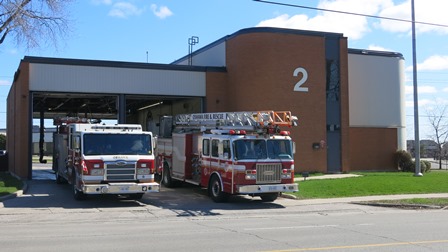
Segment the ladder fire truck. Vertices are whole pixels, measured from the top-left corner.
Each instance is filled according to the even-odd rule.
[[[154,140],[151,132],[143,132],[140,124],[120,124],[110,125],[90,123],[87,119],[75,117],[55,118],[54,123],[58,128],[53,137],[54,141],[53,164],[52,168],[55,172],[57,184],[68,182],[72,187],[74,198],[78,200],[85,199],[88,194],[109,194],[124,195],[134,199],[139,199],[146,193],[160,191],[159,184],[154,181],[155,164],[153,146]]]
[[[172,117],[161,117],[160,135],[157,139],[157,171],[163,185],[170,187],[180,181],[191,183],[208,189],[209,196],[216,202],[225,202],[230,195],[241,194],[256,196],[260,196],[263,201],[271,202],[277,199],[279,193],[298,191],[298,184],[294,182],[294,162],[293,157],[295,146],[290,137],[290,131],[280,130],[281,126],[297,126],[297,116],[292,116],[290,111],[256,111],[252,112],[234,112],[183,114]]]

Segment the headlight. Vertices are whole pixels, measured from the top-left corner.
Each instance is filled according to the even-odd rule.
[[[104,169],[92,169],[90,173],[90,175],[95,176],[103,176],[104,174]]]
[[[137,171],[137,175],[149,175],[150,173],[150,169],[148,168],[138,168]]]

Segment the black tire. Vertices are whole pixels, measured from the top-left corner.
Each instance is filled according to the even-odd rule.
[[[280,193],[264,193],[266,194],[261,194],[260,196],[262,201],[265,202],[272,202],[276,200],[278,198],[279,194]]]
[[[62,184],[66,183],[66,180],[61,176],[60,175],[58,171],[55,172],[56,183],[58,184]]]
[[[219,203],[227,202],[228,198],[229,198],[229,194],[223,192],[221,184],[219,179],[216,175],[211,178],[208,189],[209,196],[211,197],[214,202]]]
[[[163,169],[162,178],[162,184],[167,187],[170,188],[174,187],[174,182],[171,176],[170,169],[169,169],[168,165],[165,164]]]
[[[127,195],[128,198],[134,200],[138,200],[142,199],[142,198],[144,194],[145,193],[138,193],[134,194],[131,194]]]
[[[161,182],[162,178],[161,174],[157,173],[154,174],[155,181],[159,183],[159,185],[162,181]]]
[[[71,177],[73,177],[72,182],[72,188],[74,199],[79,201],[84,200],[87,198],[85,194],[81,191],[79,191],[76,187],[76,176],[75,174]]]

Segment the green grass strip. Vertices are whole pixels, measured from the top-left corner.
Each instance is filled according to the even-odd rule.
[[[332,179],[324,179],[316,180],[310,179],[299,183],[299,192],[293,194],[300,199],[325,198],[350,197],[359,196],[384,195],[403,194],[443,193],[448,193],[448,172],[444,171],[434,171],[426,173],[421,177],[414,176],[414,173],[396,172],[369,172],[355,173],[363,176],[350,178]]]
[[[14,177],[10,174],[7,172],[0,172],[0,196],[4,196],[15,192],[22,189],[23,183],[18,179]]]

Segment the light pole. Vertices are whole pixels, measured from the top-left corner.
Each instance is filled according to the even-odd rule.
[[[414,106],[414,122],[415,144],[415,172],[414,176],[424,176],[421,172],[420,161],[420,150],[419,127],[419,123],[418,104],[417,71],[416,48],[415,22],[414,0],[411,0],[412,25],[412,43],[413,65],[413,84]]]

